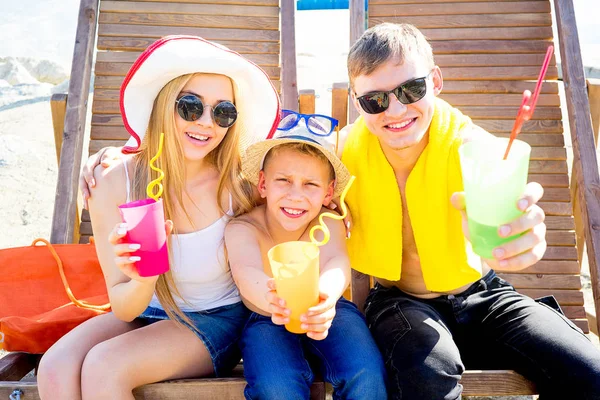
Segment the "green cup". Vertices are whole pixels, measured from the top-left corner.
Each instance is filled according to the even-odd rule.
[[[531,147],[525,142],[518,140],[513,141],[507,160],[503,160],[504,154],[508,144],[508,138],[496,138],[488,140],[468,142],[462,145],[459,150],[463,182],[466,199],[466,208],[471,244],[475,253],[484,258],[493,258],[492,252],[495,248],[516,238],[518,235],[503,238],[498,235],[498,227],[510,222],[524,214],[517,207],[517,203],[524,192],[527,181],[528,170]]]

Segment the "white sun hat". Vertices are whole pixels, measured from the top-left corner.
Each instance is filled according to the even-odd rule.
[[[265,71],[239,54],[223,46],[195,36],[174,35],[161,38],[146,49],[134,63],[123,81],[120,92],[120,110],[125,127],[131,135],[122,152],[133,152],[137,151],[146,132],[156,96],[167,83],[179,76],[192,73],[209,73],[225,75],[233,81],[235,105],[238,110],[238,117],[235,123],[240,131],[240,150],[244,151],[250,144],[272,137],[277,127],[280,117],[280,102],[278,94]]]

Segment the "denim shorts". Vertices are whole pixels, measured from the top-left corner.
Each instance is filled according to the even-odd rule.
[[[196,312],[183,312],[194,324],[195,329],[182,321],[188,327],[199,337],[207,349],[211,357],[216,377],[228,376],[231,371],[239,362],[241,358],[241,353],[238,342],[249,313],[247,308],[241,302],[233,304]],[[149,307],[137,318],[147,324],[170,319],[165,311],[157,308]]]

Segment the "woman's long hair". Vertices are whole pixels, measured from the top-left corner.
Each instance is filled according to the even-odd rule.
[[[166,219],[172,219],[178,205],[193,226],[194,225],[188,212],[183,205],[184,196],[188,196],[185,187],[186,178],[185,173],[183,147],[180,136],[176,130],[174,110],[177,97],[186,84],[196,74],[189,74],[175,78],[164,86],[155,99],[147,131],[141,144],[139,153],[134,157],[134,176],[133,194],[135,199],[147,198],[146,187],[150,181],[158,178],[158,174],[149,168],[150,160],[157,152],[159,147],[160,133],[164,132],[164,141],[162,154],[154,164],[166,174],[162,183],[166,187],[162,197]],[[226,213],[220,201],[225,190],[229,191],[233,200],[235,216],[252,210],[251,187],[241,176],[241,168],[239,143],[240,133],[235,124],[230,128],[219,145],[206,156],[206,160],[219,171],[219,180],[217,188],[217,204],[222,214]],[[176,322],[184,322],[193,327],[194,326],[177,305],[173,297],[173,293],[182,298],[176,286],[171,271],[159,276],[156,286],[156,294],[167,315]],[[169,237],[169,260],[172,261],[171,239]],[[177,234],[177,227],[174,226],[173,234]],[[239,113],[244,112],[238,108]]]

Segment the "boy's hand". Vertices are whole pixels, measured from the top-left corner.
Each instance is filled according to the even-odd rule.
[[[105,168],[109,167],[114,161],[119,159],[120,155],[119,148],[111,147],[106,147],[89,157],[82,170],[79,179],[79,187],[82,193],[84,203],[83,205],[84,209],[88,209],[88,200],[91,195],[89,190],[95,186],[95,181],[93,172],[96,166],[100,165]]]
[[[316,306],[309,308],[306,314],[301,315],[301,328],[307,330],[307,336],[314,340],[322,340],[326,338],[336,313],[336,309],[335,307],[337,300],[331,297],[326,293],[320,291],[320,302]]]
[[[510,223],[498,227],[498,236],[505,237],[523,233],[523,235],[493,250],[494,259],[483,259],[492,268],[504,271],[518,271],[534,264],[542,258],[546,250],[547,245],[545,237],[546,233],[546,227],[544,223],[545,215],[544,211],[536,204],[543,195],[543,187],[534,182],[527,184],[524,195],[519,200],[516,205],[520,211],[525,211],[523,215]],[[451,200],[452,204],[457,210],[461,211],[463,231],[467,240],[470,240],[468,226],[465,202],[464,192],[457,192],[452,195]]]
[[[285,308],[285,300],[281,298],[277,295],[276,290],[275,280],[271,278],[267,281],[267,285],[269,289],[266,295],[266,298],[269,304],[269,310],[267,310],[271,312],[271,319],[274,324],[279,325],[284,325],[290,322],[289,314],[290,315],[292,310]]]

